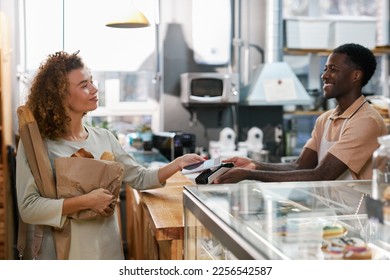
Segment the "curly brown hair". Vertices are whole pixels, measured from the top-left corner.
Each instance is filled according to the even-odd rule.
[[[56,140],[62,137],[68,133],[71,119],[67,113],[67,108],[68,84],[67,74],[73,70],[83,68],[85,66],[78,52],[71,54],[62,51],[49,55],[45,61],[40,65],[39,69],[32,82],[26,105],[31,110],[38,125],[42,137]]]

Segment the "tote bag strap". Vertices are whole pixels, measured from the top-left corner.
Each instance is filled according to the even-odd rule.
[[[23,105],[18,107],[17,112],[19,123],[19,132],[21,139],[26,151],[26,156],[38,188],[42,196],[50,198],[57,198],[54,183],[54,179],[47,151],[42,138],[39,132],[39,129],[32,113],[26,106]],[[40,250],[43,238],[45,225],[34,225],[34,231],[32,245],[32,250],[33,260],[37,257]],[[19,218],[19,225],[17,246],[19,253],[19,258],[23,258],[24,251],[26,246],[27,238],[27,225]]]

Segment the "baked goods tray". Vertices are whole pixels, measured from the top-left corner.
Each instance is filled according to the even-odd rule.
[[[335,216],[324,216],[322,212],[317,215],[310,213],[304,213],[312,216],[300,214],[296,215],[290,214],[275,220],[271,228],[265,221],[252,220],[245,223],[272,242],[274,246],[278,248],[286,254],[287,258],[294,259],[346,259],[346,257],[330,257],[321,250],[325,243],[336,243],[350,240],[357,241],[369,250],[369,255],[363,259],[386,260],[390,260],[390,243],[384,239],[380,239],[370,234],[370,224],[366,214]],[[364,257],[355,255],[349,259],[359,258],[361,259]]]

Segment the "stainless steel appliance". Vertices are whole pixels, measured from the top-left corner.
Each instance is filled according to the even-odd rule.
[[[181,74],[181,101],[186,106],[221,104],[239,103],[239,93],[238,74],[207,73],[197,72],[193,72],[191,73],[185,73]]]

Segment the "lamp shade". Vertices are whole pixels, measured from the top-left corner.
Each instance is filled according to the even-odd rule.
[[[120,28],[138,28],[151,26],[148,20],[143,13],[135,9],[128,18],[126,18],[122,20],[110,22],[106,24],[107,27]]]

